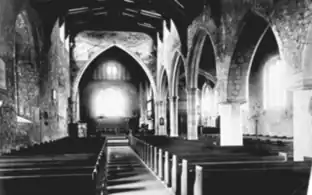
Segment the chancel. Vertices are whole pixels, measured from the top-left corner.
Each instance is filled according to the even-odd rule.
[[[30,194],[35,195],[92,195],[128,194],[223,195],[233,194],[248,195],[312,195],[312,43],[311,2],[303,0],[292,1],[280,0],[105,0],[28,0],[24,1],[0,0],[0,195]]]

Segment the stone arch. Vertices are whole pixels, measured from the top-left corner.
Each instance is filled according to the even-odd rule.
[[[161,89],[162,77],[165,71],[166,71],[164,66],[162,64],[160,68],[160,69],[157,75],[157,92],[161,92]]]
[[[277,39],[277,34],[274,30],[269,22],[264,18],[258,14],[252,11],[248,11],[244,16],[242,22],[244,24],[241,29],[238,36],[238,40],[233,54],[231,60],[228,75],[228,80],[226,92],[227,94],[227,101],[232,102],[239,102],[243,103],[247,101],[247,96],[249,72],[251,68],[252,63],[258,47],[267,31],[272,30],[275,37]],[[251,27],[253,27],[254,31],[250,31]],[[278,45],[279,50],[280,52],[280,46]],[[279,42],[276,40],[277,44]]]
[[[33,48],[33,53],[34,57],[33,61],[39,65],[40,63],[40,56],[42,53],[44,45],[44,34],[42,26],[42,23],[39,17],[37,12],[28,4],[27,3],[21,6],[16,16],[15,17],[15,21],[19,19],[21,19],[25,22],[25,26],[27,26],[27,29],[29,34],[29,38]],[[16,22],[15,23],[15,28],[16,26]]]
[[[199,69],[198,74],[199,75],[203,76],[204,77],[209,81],[211,81],[215,86],[217,83],[217,78],[209,73],[201,69]],[[180,78],[183,77],[185,77],[185,75],[181,75],[183,76],[180,75]]]
[[[199,75],[200,75],[204,76],[207,80],[211,81],[215,86],[217,82],[217,78],[209,73],[201,69],[199,69]]]
[[[173,62],[173,66],[171,80],[171,94],[172,96],[176,96],[178,95],[178,91],[177,87],[179,80],[179,76],[181,66],[183,66],[185,73],[187,76],[187,72],[185,60],[181,52],[177,51],[176,51],[174,55]],[[186,80],[186,87],[187,85],[187,78]]]
[[[111,44],[111,45],[97,52],[92,58],[88,60],[85,65],[78,73],[75,79],[74,79],[72,91],[72,101],[75,102],[77,101],[79,88],[79,84],[85,72],[89,66],[98,56],[107,51],[108,51],[113,48],[117,48],[125,52],[133,58],[139,64],[146,74],[150,82],[153,93],[154,98],[155,98],[156,90],[157,89],[156,86],[153,76],[151,72],[141,59],[131,52],[126,48],[123,46],[119,44]],[[78,105],[75,106],[78,107]]]
[[[31,62],[33,53],[31,53],[31,49],[35,46],[35,41],[33,36],[34,32],[27,13],[26,10],[22,10],[17,16],[16,18],[15,27],[15,56],[17,59],[22,58],[24,59],[22,60],[26,60],[24,55],[29,55],[30,59],[28,59],[29,64]],[[23,49],[23,51],[19,51],[19,49]],[[22,55],[24,56],[19,56]]]
[[[216,61],[216,57],[217,55],[215,45],[214,45],[210,34],[206,28],[200,27],[195,34],[195,35],[193,39],[192,46],[189,53],[188,60],[188,66],[187,64],[188,70],[188,79],[187,77],[188,82],[188,86],[191,88],[197,88],[197,81],[199,70],[199,65],[201,58],[204,45],[205,42],[208,38],[208,43],[209,43],[208,47],[211,47],[213,51],[214,55],[214,61]]]
[[[164,97],[163,95],[165,94],[163,93],[164,91],[165,84],[167,84],[168,89],[165,91],[168,91],[169,94],[166,95],[170,95],[170,84],[169,80],[170,82],[169,77],[167,71],[165,68],[163,68],[160,73],[159,87],[160,91],[159,90],[161,97]]]

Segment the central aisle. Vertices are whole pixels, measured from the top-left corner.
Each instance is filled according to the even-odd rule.
[[[156,178],[154,174],[150,172],[135,153],[129,146],[122,146],[118,147],[108,147],[108,195],[120,195],[124,194],[139,195],[171,195],[170,191]]]

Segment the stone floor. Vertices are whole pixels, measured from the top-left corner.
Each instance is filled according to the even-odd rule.
[[[109,147],[108,150],[108,194],[111,195],[116,194],[123,195],[121,194],[142,195],[167,195],[172,194],[167,187],[159,180],[156,177],[142,162],[131,148],[127,146],[120,146],[118,147]]]

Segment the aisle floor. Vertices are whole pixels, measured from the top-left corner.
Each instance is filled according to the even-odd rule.
[[[171,195],[170,191],[165,186],[161,181],[157,179],[155,175],[146,167],[135,153],[129,146],[122,146],[118,147],[108,147],[108,195],[120,195],[124,194],[139,195]]]

